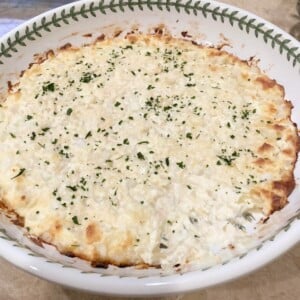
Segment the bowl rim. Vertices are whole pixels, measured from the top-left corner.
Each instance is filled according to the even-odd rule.
[[[20,268],[39,277],[69,287],[96,293],[120,296],[166,295],[171,294],[191,291],[226,282],[247,274],[265,265],[281,255],[300,241],[300,209],[286,226],[278,231],[275,235],[263,242],[260,248],[250,249],[243,255],[233,258],[230,262],[204,269],[185,273],[165,276],[153,276],[144,278],[109,276],[94,273],[90,274],[71,267],[67,267],[55,262],[50,262],[43,257],[35,256],[33,252],[24,248],[17,242],[8,237],[4,229],[0,229],[0,256]],[[177,9],[176,5],[182,9],[192,10],[196,8],[200,12],[212,13],[212,19],[220,10],[233,17],[228,22],[237,22],[238,26],[240,21],[246,16],[245,20],[249,21],[254,20],[251,24],[258,24],[257,28],[264,29],[263,34],[273,34],[280,35],[279,42],[288,44],[297,49],[292,51],[295,56],[291,62],[300,65],[300,53],[296,52],[300,49],[300,43],[290,35],[271,23],[247,11],[234,6],[214,1],[204,0],[200,1],[192,0],[160,0],[151,2],[151,0],[130,0],[126,2],[119,0],[80,0],[52,9],[33,18],[23,23],[0,38],[0,64],[2,56],[8,57],[9,53],[5,51],[14,47],[12,43],[13,39],[20,38],[19,33],[23,32],[39,23],[49,19],[63,11],[70,11],[74,8],[73,12],[79,12],[84,5],[90,8],[93,3],[98,3],[104,7],[111,5],[136,6],[142,5],[146,6],[150,4],[158,7],[172,5]],[[206,276],[199,277],[204,270]],[[288,43],[284,42],[289,39]]]

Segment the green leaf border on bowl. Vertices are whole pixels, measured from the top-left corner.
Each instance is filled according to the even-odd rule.
[[[16,30],[13,38],[8,37],[6,42],[0,44],[0,64],[3,64],[2,57],[10,58],[14,52],[18,52],[19,47],[26,47],[28,43],[42,37],[44,33],[51,32],[52,28],[68,25],[72,22],[77,22],[83,18],[97,17],[98,14],[106,15],[108,11],[110,13],[124,12],[126,8],[132,11],[141,10],[139,11],[156,9],[162,11],[168,11],[175,10],[179,13],[193,14],[193,15],[205,18],[211,18],[215,21],[228,22],[232,26],[237,26],[241,31],[245,31],[248,34],[252,33],[257,38],[262,38],[265,43],[270,45],[273,49],[276,47],[281,55],[285,55],[287,61],[291,61],[293,67],[300,63],[300,52],[298,47],[290,46],[292,40],[282,37],[282,34],[274,32],[274,30],[267,27],[264,22],[259,22],[255,19],[243,14],[236,10],[230,11],[230,9],[221,7],[206,1],[176,0],[131,0],[127,1],[119,0],[114,0],[108,1],[101,0],[99,1],[93,1],[88,4],[84,3],[80,6],[72,6],[68,9],[64,8],[58,13],[54,12],[51,17],[44,17],[39,21],[34,21],[31,25],[27,25],[23,34]]]
[[[50,17],[43,17],[38,21],[34,21],[31,25],[27,25],[22,35],[18,30],[14,33],[14,37],[8,37],[5,42],[0,43],[0,65],[4,63],[2,58],[10,58],[22,47],[26,47],[30,41],[34,41],[40,38],[45,34],[52,31],[53,28],[65,26],[78,21],[83,18],[85,19],[109,13],[125,12],[126,9],[132,11],[155,10],[170,12],[173,8],[178,13],[192,14],[201,18],[211,18],[215,21],[227,22],[232,26],[237,26],[240,30],[245,32],[263,40],[265,44],[270,45],[274,50],[276,47],[280,54],[285,57],[287,61],[291,62],[293,67],[300,64],[300,52],[299,47],[291,46],[291,40],[283,37],[283,35],[270,28],[264,23],[257,20],[236,10],[231,11],[229,8],[222,8],[213,3],[204,1],[180,0],[131,0],[127,1],[121,0],[114,0],[108,1],[101,0],[88,3],[84,3],[80,6],[72,6],[65,8],[58,12],[54,12]],[[300,219],[300,208],[294,217],[290,218],[287,223],[281,228],[271,237],[266,239],[259,245],[238,256],[217,265],[200,269],[200,271],[205,271],[218,266],[227,264],[236,259],[243,259],[250,252],[254,250],[258,251],[262,249],[266,243],[274,241],[279,233],[284,231],[288,231],[292,223]],[[4,239],[13,246],[27,250],[28,255],[42,259],[49,263],[55,263],[57,262],[48,260],[41,255],[33,251],[10,237],[5,230],[0,228],[0,239]],[[92,272],[81,271],[71,265],[65,265],[58,263],[62,268],[72,268],[77,270],[84,274],[96,274],[100,276],[114,276]],[[121,278],[128,278],[128,276],[118,276]],[[143,276],[137,278],[145,278]]]

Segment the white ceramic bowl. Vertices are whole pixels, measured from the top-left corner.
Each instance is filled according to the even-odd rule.
[[[187,31],[197,42],[214,45],[226,42],[230,45],[224,48],[243,59],[248,59],[253,56],[259,59],[259,67],[285,87],[286,97],[294,103],[293,119],[299,126],[300,106],[299,92],[300,74],[300,45],[296,40],[275,26],[254,15],[231,6],[212,1],[172,0],[88,0],[74,3],[50,11],[23,24],[0,39],[0,93],[6,89],[7,82],[16,80],[16,76],[32,62],[34,54],[57,48],[69,42],[75,45],[91,42],[103,33],[108,37],[118,29],[129,32],[134,26],[145,32],[159,24],[164,24],[173,36],[182,38],[182,32]],[[274,259],[286,251],[300,240],[300,196],[299,183],[300,171],[298,162],[295,172],[297,187],[289,198],[289,204],[281,211],[274,214],[260,232],[253,248],[222,264],[203,269],[191,270],[182,274],[165,274],[159,270],[140,270],[111,267],[106,270],[93,268],[79,259],[67,258],[59,254],[51,247],[40,248],[24,237],[21,230],[10,224],[4,216],[0,216],[0,256],[28,272],[59,284],[96,293],[133,296],[173,294],[199,289],[233,279],[252,271]]]

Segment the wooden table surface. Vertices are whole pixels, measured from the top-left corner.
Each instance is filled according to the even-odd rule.
[[[300,300],[300,245],[298,245],[277,260],[257,271],[235,281],[186,295],[167,297],[163,299],[198,300],[279,300]],[[32,276],[0,259],[0,300],[53,300],[116,300],[116,298],[92,295],[68,289]],[[289,32],[300,24],[300,18],[296,16],[296,4],[297,0],[254,0],[250,1],[246,0],[224,0],[222,1],[248,10],[270,21],[280,27]],[[73,1],[65,0],[0,0],[0,18],[8,18],[27,19],[47,10]]]

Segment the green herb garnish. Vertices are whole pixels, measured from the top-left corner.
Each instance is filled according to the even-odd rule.
[[[69,117],[71,115],[73,110],[71,109],[73,108],[68,108],[66,112],[66,113]]]
[[[181,161],[182,162],[178,162],[176,163],[179,168],[184,169],[185,168],[185,164]]]
[[[137,156],[140,160],[145,160],[145,159],[144,155],[140,152],[139,153],[138,151]]]
[[[44,93],[47,92],[51,92],[55,91],[55,84],[53,83],[46,83],[42,88]]]
[[[73,216],[72,219],[73,223],[77,225],[81,225],[80,224],[78,220],[78,217],[77,216]]]
[[[24,173],[26,169],[25,168],[21,168],[18,174],[11,178],[12,179],[14,179],[20,176]]]
[[[92,132],[90,131],[86,134],[85,139],[86,139],[92,136]]]

